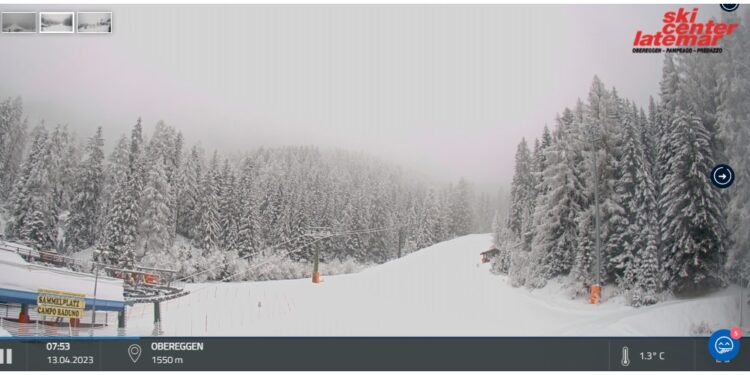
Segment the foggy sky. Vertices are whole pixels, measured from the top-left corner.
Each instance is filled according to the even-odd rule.
[[[36,23],[36,19],[35,15],[27,13],[6,13],[1,15],[3,26],[10,26],[15,24],[26,29],[34,30]]]
[[[4,6],[2,11],[113,11],[113,35],[1,35],[0,97],[22,95],[32,126],[44,118],[48,124],[66,123],[82,137],[89,137],[100,124],[110,147],[141,115],[148,133],[159,119],[182,130],[188,144],[199,142],[209,150],[217,148],[229,153],[262,146],[312,144],[327,148],[358,150],[440,177],[454,179],[464,176],[483,188],[494,189],[511,181],[515,149],[522,136],[533,141],[564,107],[574,105],[577,97],[585,98],[594,73],[625,96],[645,106],[649,95],[657,93],[663,56],[631,54],[631,46],[636,30],[658,32],[663,12],[677,6],[286,6],[142,6],[48,6],[33,10],[28,6]],[[706,20],[717,6],[704,6],[698,20]]]
[[[80,13],[76,15],[77,19],[77,23],[83,25],[92,24],[96,24],[102,21],[105,21],[109,16],[109,14],[103,13]]]

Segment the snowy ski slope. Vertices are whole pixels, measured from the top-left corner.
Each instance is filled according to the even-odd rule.
[[[163,304],[163,334],[173,336],[511,336],[686,336],[694,334],[699,324],[715,329],[735,325],[739,319],[738,290],[732,288],[695,300],[674,300],[639,309],[624,306],[622,301],[609,301],[597,306],[588,305],[581,299],[572,300],[561,292],[561,287],[554,283],[544,289],[533,291],[509,286],[504,277],[493,275],[488,270],[489,264],[479,265],[479,253],[490,247],[490,234],[465,236],[429,247],[400,259],[353,274],[325,277],[323,283],[315,285],[309,279],[259,282],[200,284],[191,285],[192,294]],[[153,331],[153,306],[146,304],[129,309],[127,333],[131,335],[151,335]]]

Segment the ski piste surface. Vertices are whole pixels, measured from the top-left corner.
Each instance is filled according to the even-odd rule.
[[[626,306],[621,297],[616,297],[597,305],[589,305],[584,298],[573,299],[560,282],[552,280],[544,289],[511,288],[506,277],[490,274],[489,264],[480,264],[480,253],[491,246],[491,234],[474,234],[443,242],[355,274],[326,276],[323,268],[323,283],[313,284],[310,279],[252,282],[190,284],[190,295],[162,303],[161,335],[172,336],[662,336],[701,336],[700,327],[715,329],[731,326],[739,321],[739,289],[730,288],[696,299],[672,299],[652,306],[637,308]],[[128,310],[127,335],[149,336],[154,334],[152,304],[138,304]]]

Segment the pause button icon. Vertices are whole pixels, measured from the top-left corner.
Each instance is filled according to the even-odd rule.
[[[12,349],[0,349],[0,365],[5,364],[12,364],[13,362],[13,356]]]

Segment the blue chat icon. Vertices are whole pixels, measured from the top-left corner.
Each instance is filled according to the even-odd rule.
[[[738,354],[740,349],[740,341],[732,339],[731,336],[730,331],[726,329],[722,329],[713,333],[708,342],[708,349],[710,354],[716,361],[723,362],[728,362],[735,358]]]

